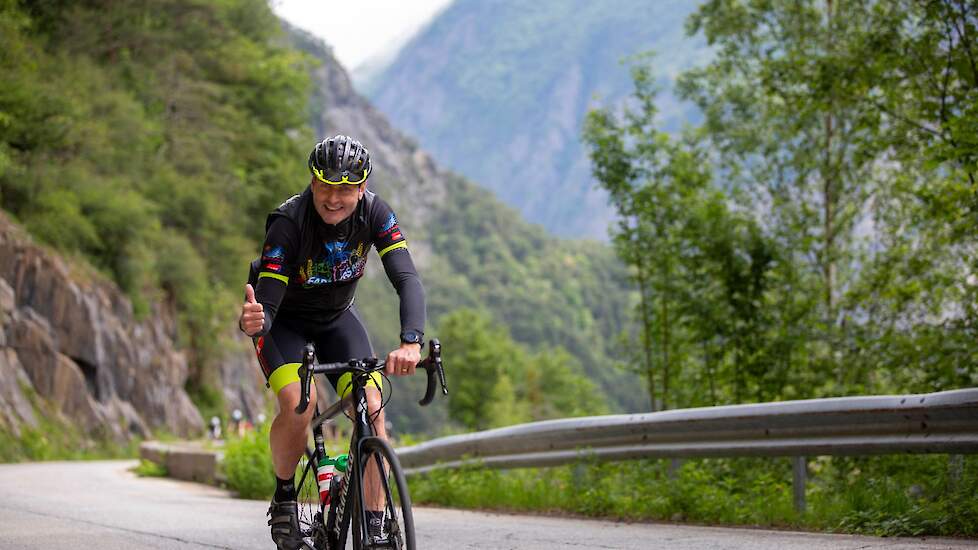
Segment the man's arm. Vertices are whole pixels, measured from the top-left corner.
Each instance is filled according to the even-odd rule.
[[[411,330],[423,334],[425,319],[425,299],[424,290],[410,255],[406,247],[402,247],[381,256],[388,277],[400,297],[400,316],[402,333]],[[414,374],[416,367],[421,358],[421,343],[407,343],[402,341],[398,349],[392,351],[387,355],[385,370],[388,375],[410,376]]]
[[[400,297],[400,316],[402,332],[411,330],[423,333],[425,322],[425,297],[424,290],[408,249],[406,238],[400,228],[396,216],[390,206],[378,196],[374,196],[371,202],[369,217],[370,228],[373,234],[373,243],[382,261],[386,274]]]
[[[381,258],[388,278],[400,297],[400,317],[402,333],[412,331],[423,334],[426,314],[424,290],[408,250],[405,238],[399,227],[396,216],[388,205],[378,197],[374,197],[370,214],[370,222],[374,237],[374,244]],[[399,347],[388,354],[385,369],[388,375],[412,375],[420,359],[421,343],[402,343]]]
[[[253,295],[249,296],[246,286],[246,302],[243,307],[239,327],[251,337],[264,336],[271,328],[278,309],[287,289],[297,238],[294,225],[291,221],[283,217],[279,217],[272,224],[267,234],[259,263],[258,277]],[[260,330],[248,332],[255,327],[254,322],[247,324],[250,310],[252,319],[256,310],[263,315]]]
[[[417,272],[410,254],[407,248],[401,248],[385,254],[381,259],[388,278],[400,297],[400,317],[402,333],[411,330],[423,333],[426,319],[425,293],[420,277]]]

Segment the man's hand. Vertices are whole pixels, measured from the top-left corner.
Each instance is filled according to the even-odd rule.
[[[249,336],[253,336],[262,330],[264,323],[264,317],[263,306],[256,301],[253,286],[247,283],[245,287],[246,300],[242,307],[242,312],[239,321],[239,327]]]
[[[399,348],[390,352],[386,358],[385,371],[388,376],[407,376],[415,373],[417,363],[421,360],[421,344],[401,343]]]

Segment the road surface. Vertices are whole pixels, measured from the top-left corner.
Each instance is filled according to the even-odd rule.
[[[78,550],[151,549],[273,549],[265,522],[266,502],[231,498],[226,491],[202,485],[160,478],[140,478],[128,471],[136,461],[107,461],[99,462],[56,462],[0,465],[0,550],[49,549],[69,548]],[[495,550],[604,549],[748,549],[752,550],[833,549],[942,549],[978,548],[978,541],[947,539],[895,539],[744,529],[736,529],[660,524],[630,524],[591,520],[505,515],[426,508],[415,509],[419,548],[429,550],[491,549]]]

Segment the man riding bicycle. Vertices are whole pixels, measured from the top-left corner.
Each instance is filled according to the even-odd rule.
[[[312,175],[309,187],[285,202],[268,216],[262,256],[253,263],[239,322],[240,329],[253,338],[259,362],[268,383],[275,392],[280,410],[271,425],[270,444],[277,485],[269,510],[272,539],[280,549],[306,548],[299,526],[294,478],[296,467],[306,448],[308,423],[315,409],[311,407],[301,416],[294,413],[300,399],[298,368],[305,342],[315,342],[319,362],[335,362],[374,356],[366,331],[353,303],[357,281],[363,274],[370,245],[376,247],[385,271],[400,298],[401,345],[386,356],[386,375],[412,375],[421,356],[425,318],[425,294],[394,212],[380,197],[365,188],[372,167],[367,149],[351,137],[338,135],[316,144],[307,161]],[[381,376],[376,374],[366,394],[375,434],[387,439],[381,400]],[[379,536],[383,511],[373,511],[368,497],[369,529]],[[329,379],[341,398],[349,392],[350,374]],[[316,401],[315,385],[309,399]]]

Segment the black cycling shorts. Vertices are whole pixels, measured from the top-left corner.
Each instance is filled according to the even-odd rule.
[[[253,339],[259,362],[269,386],[277,393],[285,386],[299,381],[298,370],[302,360],[302,353],[307,342],[314,342],[318,362],[323,363],[360,359],[374,356],[367,332],[355,308],[351,306],[330,323],[315,325],[293,321],[285,316],[277,317],[268,334]],[[341,398],[349,392],[351,374],[330,375],[329,380]],[[375,372],[373,379],[377,387],[381,389],[381,375]]]

